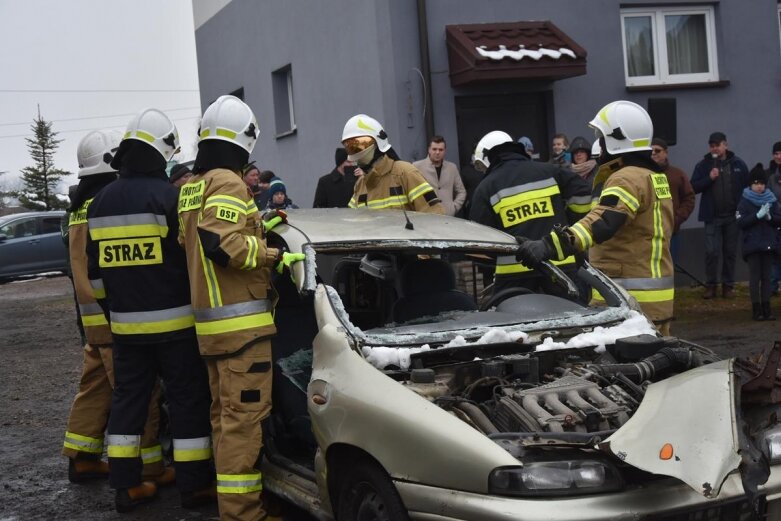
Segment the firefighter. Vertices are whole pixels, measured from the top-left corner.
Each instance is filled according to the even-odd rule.
[[[266,516],[261,498],[262,487],[260,471],[257,467],[262,447],[261,421],[271,412],[272,361],[270,337],[276,333],[272,314],[273,293],[270,287],[271,269],[275,267],[279,273],[305,256],[266,247],[265,231],[283,220],[281,214],[262,222],[250,190],[241,177],[259,133],[257,122],[250,108],[237,97],[226,95],[220,97],[206,109],[201,122],[200,137],[193,178],[181,188],[179,199],[180,241],[186,250],[193,307],[200,351],[206,362],[212,396],[211,416],[220,518],[224,520],[259,520]]]
[[[365,173],[356,182],[353,195],[348,206],[354,208],[386,209],[387,208],[444,214],[444,209],[434,189],[411,163],[401,161],[389,142],[388,137],[380,123],[372,117],[362,114],[358,114],[347,121],[343,129],[342,143],[348,153],[348,160],[352,161]]]
[[[131,120],[110,166],[119,171],[119,179],[98,192],[87,209],[89,236],[87,247],[90,280],[102,283],[108,302],[112,337],[115,384],[108,427],[109,483],[116,491],[115,505],[118,512],[130,511],[139,504],[153,499],[158,489],[153,481],[142,481],[142,462],[145,455],[141,448],[141,438],[149,401],[158,378],[162,376],[169,406],[176,480],[184,507],[195,506],[214,498],[214,475],[211,459],[208,380],[205,367],[198,353],[186,268],[185,254],[177,242],[179,226],[176,209],[179,189],[168,183],[165,167],[179,147],[177,129],[164,113],[155,109],[145,109]]]
[[[596,132],[602,151],[602,164],[595,180],[595,185],[603,184],[597,205],[582,219],[568,228],[555,229],[542,239],[521,243],[519,257],[533,266],[544,259],[560,259],[575,252],[589,250],[590,262],[626,289],[638,302],[642,310],[654,323],[661,334],[668,335],[673,312],[674,282],[673,265],[669,248],[674,220],[671,195],[666,177],[650,157],[650,145],[653,134],[652,122],[646,111],[637,104],[623,100],[610,103],[601,109],[589,124]],[[595,292],[593,298],[598,302],[604,300]]]
[[[571,170],[547,163],[533,162],[523,144],[514,142],[508,134],[502,131],[491,131],[479,141],[474,154],[475,168],[487,173],[473,195],[469,219],[505,231],[517,237],[540,238],[555,225],[565,225],[576,222],[589,211],[591,198],[589,185]],[[555,294],[562,293],[548,278],[522,264],[512,255],[497,257],[493,295],[518,287]],[[569,255],[565,259],[554,261],[573,278],[577,269],[576,255]]]
[[[87,210],[94,197],[103,187],[116,180],[117,173],[110,165],[122,136],[118,131],[93,131],[82,139],[77,148],[79,182],[71,196],[67,235],[75,292],[84,331],[87,341],[84,347],[82,372],[78,391],[69,415],[63,450],[63,454],[69,458],[68,477],[71,482],[80,482],[90,479],[108,477],[108,464],[100,460],[103,450],[103,438],[109,415],[114,377],[112,357],[112,336],[105,311],[107,305],[100,280],[89,280],[87,270]],[[159,424],[158,389],[157,385],[149,406],[141,443],[141,451],[143,455],[143,476],[152,479],[159,485],[173,483],[175,470],[163,467],[162,450],[157,438]]]

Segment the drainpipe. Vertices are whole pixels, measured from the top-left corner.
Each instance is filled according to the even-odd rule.
[[[434,126],[431,75],[428,41],[428,34],[426,10],[426,4],[425,0],[417,0],[418,27],[421,68],[424,84],[425,97],[424,101],[426,109],[424,115],[424,122],[426,134],[425,139],[427,140],[434,135]]]

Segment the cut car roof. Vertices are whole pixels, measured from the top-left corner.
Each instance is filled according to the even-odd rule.
[[[341,209],[314,209],[309,210],[292,210],[288,212],[289,227],[281,227],[276,231],[287,240],[298,234],[304,235],[298,239],[310,244],[318,250],[341,249],[362,250],[404,248],[507,251],[514,252],[518,244],[512,235],[472,222],[453,217],[413,212],[406,212],[413,229],[407,229],[407,221],[403,212],[395,210]]]

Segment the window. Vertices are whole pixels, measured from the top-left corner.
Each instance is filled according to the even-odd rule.
[[[626,86],[634,86],[713,82],[718,81],[717,58],[715,35],[714,13],[711,7],[681,8],[652,9],[642,8],[621,10],[621,14],[625,67]]]
[[[36,235],[36,218],[33,217],[14,221],[0,228],[0,234],[6,235],[9,238],[21,238]]]
[[[61,233],[61,217],[46,217],[42,219],[41,234],[56,233]]]
[[[294,111],[293,86],[292,79],[292,69],[290,64],[284,67],[272,72],[272,83],[276,130],[276,138],[279,138],[294,134],[296,130]]]
[[[232,95],[238,98],[243,101],[245,100],[244,95],[244,89],[245,88],[241,87],[229,93]]]

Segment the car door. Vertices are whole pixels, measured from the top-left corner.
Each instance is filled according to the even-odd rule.
[[[39,245],[40,270],[48,270],[57,271],[66,269],[68,253],[62,238],[61,227],[61,221],[62,217],[60,214],[39,217]]]
[[[40,240],[38,233],[38,218],[34,216],[26,216],[11,221],[0,227],[0,235],[6,235],[5,240],[0,243],[0,276],[8,276],[35,273],[40,264],[39,246]]]

